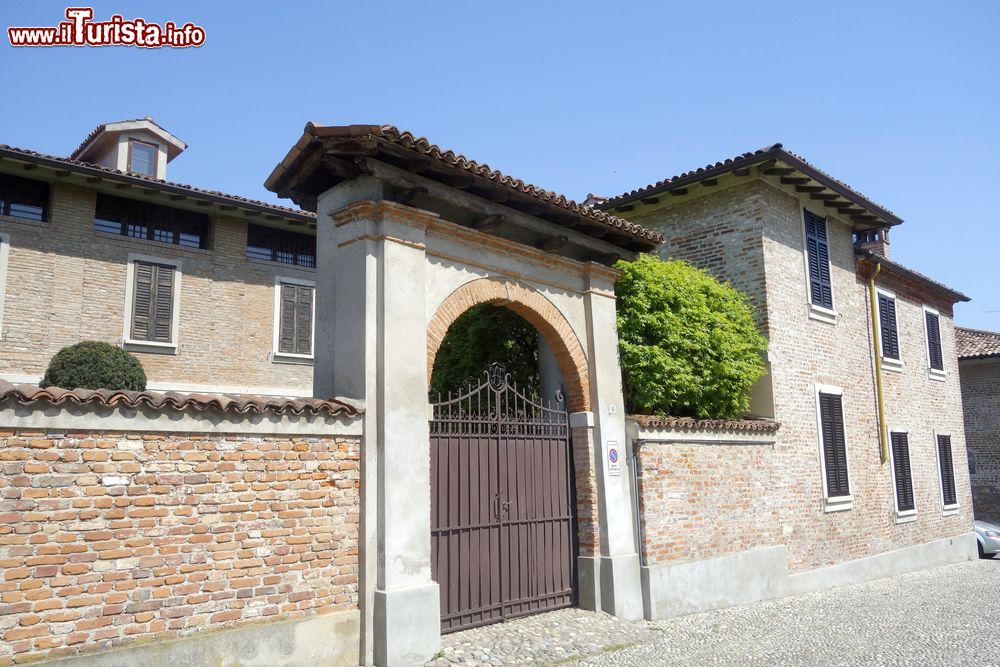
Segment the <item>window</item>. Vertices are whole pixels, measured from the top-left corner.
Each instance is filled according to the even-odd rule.
[[[878,311],[881,351],[883,359],[888,362],[886,366],[890,368],[900,368],[901,364],[892,364],[900,361],[900,355],[896,311],[896,299],[894,294],[879,289],[878,296]]]
[[[128,161],[127,171],[132,173],[151,177],[155,177],[156,173],[156,165],[158,149],[155,145],[136,140],[129,140]]]
[[[838,388],[828,387],[820,387],[817,392],[818,414],[820,435],[821,455],[827,511],[835,511],[841,509],[849,509],[851,501],[846,443],[843,414],[842,392]]]
[[[207,248],[208,242],[209,219],[206,215],[109,195],[98,194],[95,218],[95,230],[100,232],[155,241],[190,248]]]
[[[277,277],[275,297],[275,340],[274,355],[275,359],[311,359],[313,355],[314,309],[315,285],[311,282]]]
[[[890,437],[890,445],[892,460],[892,466],[894,482],[894,493],[896,505],[897,522],[902,522],[906,520],[914,520],[916,515],[908,442],[908,434],[904,432],[891,432]]]
[[[958,508],[957,493],[951,441],[950,435],[936,434],[936,439],[938,459],[942,493],[942,505],[945,513],[953,513]]]
[[[49,185],[45,182],[8,175],[0,175],[0,215],[8,216],[35,221],[46,221],[47,213],[49,198]]]
[[[249,224],[247,235],[247,258],[258,259],[296,265],[302,267],[312,268],[316,266],[316,237],[311,235],[303,234],[281,229]]]
[[[806,248],[810,297],[810,302],[812,306],[832,312],[833,308],[832,286],[831,281],[827,223],[826,219],[804,210]]]
[[[151,352],[175,352],[177,347],[181,271],[179,261],[134,255],[129,257],[129,268],[126,288],[125,347]]]
[[[944,376],[943,356],[940,329],[940,319],[939,312],[924,306],[925,327],[928,355],[928,362],[931,376]]]

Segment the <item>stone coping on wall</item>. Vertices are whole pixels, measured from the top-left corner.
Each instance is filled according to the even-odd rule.
[[[360,411],[348,403],[335,399],[292,398],[194,393],[43,388],[28,384],[15,384],[0,379],[0,427],[60,430],[92,429],[106,431],[128,431],[139,430],[200,433],[316,434],[361,435]]]
[[[780,424],[772,420],[755,417],[725,420],[717,419],[698,419],[687,417],[674,417],[651,415],[629,415],[628,419],[630,436],[635,443],[667,443],[671,442],[721,444],[774,444]]]

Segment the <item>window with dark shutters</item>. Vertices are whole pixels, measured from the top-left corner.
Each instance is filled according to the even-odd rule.
[[[943,371],[943,356],[941,342],[939,314],[929,311],[925,311],[925,316],[928,352],[928,356],[931,369]]]
[[[810,293],[810,302],[814,305],[833,310],[832,290],[830,272],[830,261],[826,219],[805,210],[805,225]]]
[[[950,506],[957,505],[957,496],[955,476],[950,435],[937,435],[938,458],[940,469],[940,473],[942,489],[943,506]]]
[[[314,288],[306,285],[282,283],[280,289],[279,338],[278,352],[283,354],[312,355],[312,328]]]
[[[894,298],[884,294],[878,294],[878,301],[881,347],[883,357],[899,360],[899,345],[896,314],[896,303]]]
[[[890,434],[893,462],[893,469],[898,512],[914,511],[915,507],[907,434],[894,432]]]
[[[35,221],[43,221],[47,219],[49,196],[49,185],[45,182],[3,174],[0,177],[0,215]]]
[[[822,445],[828,498],[850,495],[849,480],[844,429],[842,399],[840,395],[820,392],[819,396],[820,416],[822,428]]]
[[[172,266],[140,261],[135,261],[134,266],[134,281],[133,310],[131,324],[131,339],[164,343],[172,343],[172,324],[175,274],[176,268]]]
[[[95,230],[100,232],[148,240],[191,248],[207,248],[210,224],[208,216],[199,213],[98,193],[95,216]]]

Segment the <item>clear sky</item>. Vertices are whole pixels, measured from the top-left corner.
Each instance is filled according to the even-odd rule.
[[[208,2],[204,1],[136,2],[94,0],[96,20],[118,13],[155,22],[194,22],[207,30],[206,45],[196,49],[79,48],[11,49],[4,33],[0,50],[0,142],[65,156],[99,123],[150,115],[191,147],[170,166],[170,180],[275,201],[261,183],[311,120],[322,124],[391,123],[520,178],[579,200],[590,192],[611,195],[777,141],[900,215],[906,222],[891,236],[893,258],[973,297],[955,311],[959,325],[1000,330],[1000,218],[996,210],[1000,180],[1000,3],[996,2],[587,2]],[[1,25],[54,25],[63,18],[66,2],[4,0]]]

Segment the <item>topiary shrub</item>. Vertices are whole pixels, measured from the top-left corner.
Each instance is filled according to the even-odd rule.
[[[627,408],[632,412],[704,418],[733,418],[748,412],[750,390],[766,371],[762,355],[768,345],[754,321],[752,308],[741,293],[727,283],[721,283],[709,274],[683,261],[665,260],[644,254],[632,262],[619,261],[616,266],[624,273],[616,285],[618,330],[624,394]]]
[[[146,377],[143,367],[136,357],[123,349],[105,342],[85,341],[63,348],[54,355],[40,384],[41,387],[48,387],[123,390],[145,391],[146,386]]]

